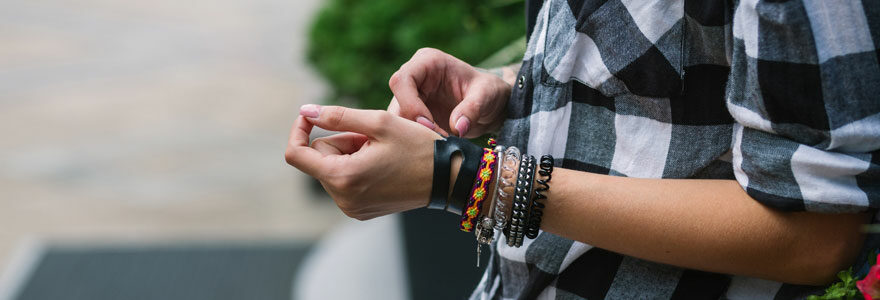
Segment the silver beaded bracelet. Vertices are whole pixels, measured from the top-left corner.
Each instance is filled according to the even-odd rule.
[[[532,185],[535,169],[535,160],[533,156],[529,155],[523,155],[518,173],[511,216],[511,222],[508,237],[508,246],[519,247],[522,245],[526,222],[532,190]]]

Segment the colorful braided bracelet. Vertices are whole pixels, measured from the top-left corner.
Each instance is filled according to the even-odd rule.
[[[493,175],[497,158],[493,149],[485,148],[483,153],[475,182],[470,194],[465,211],[462,215],[460,230],[467,232],[471,232],[475,226],[475,222],[478,218],[484,201],[488,195],[488,189],[493,179]]]

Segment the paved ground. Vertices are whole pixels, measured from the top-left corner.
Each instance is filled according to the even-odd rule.
[[[32,273],[30,281],[20,289],[15,300],[212,300],[291,299],[291,281],[308,248],[293,244],[288,245],[278,244],[257,247],[251,246],[202,246],[92,249],[62,248],[47,252],[41,264]]]
[[[301,62],[308,19],[320,3],[316,0],[265,0],[127,1],[105,0],[63,1],[0,0],[0,145],[0,270],[10,263],[12,250],[30,239],[81,244],[211,241],[258,241],[310,240],[325,232],[333,224],[343,218],[334,205],[307,192],[305,177],[285,164],[282,157],[290,125],[300,104],[319,100],[325,87]]]

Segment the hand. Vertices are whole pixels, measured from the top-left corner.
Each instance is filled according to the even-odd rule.
[[[503,120],[503,112],[510,94],[511,86],[495,75],[480,71],[466,63],[450,55],[436,49],[424,48],[417,51],[412,58],[390,77],[389,84],[394,96],[388,108],[389,112],[419,123],[444,135],[448,132],[461,136],[471,138],[478,137],[487,132],[498,128]]]
[[[354,219],[365,220],[388,214],[427,206],[430,196],[433,173],[433,141],[442,137],[418,124],[379,110],[360,110],[334,106],[303,105],[293,126],[285,156],[289,164],[318,179],[343,212]],[[313,126],[346,133],[315,139],[309,147],[309,135]]]

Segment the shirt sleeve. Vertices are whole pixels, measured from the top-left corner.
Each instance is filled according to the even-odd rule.
[[[730,53],[731,70],[726,93],[728,111],[736,121],[732,142],[733,164],[736,179],[752,198],[768,206],[785,211],[856,212],[880,207],[880,84],[880,67],[878,63],[880,36],[880,6],[870,1],[840,0],[769,1],[743,0],[737,3],[732,24],[733,42]]]

